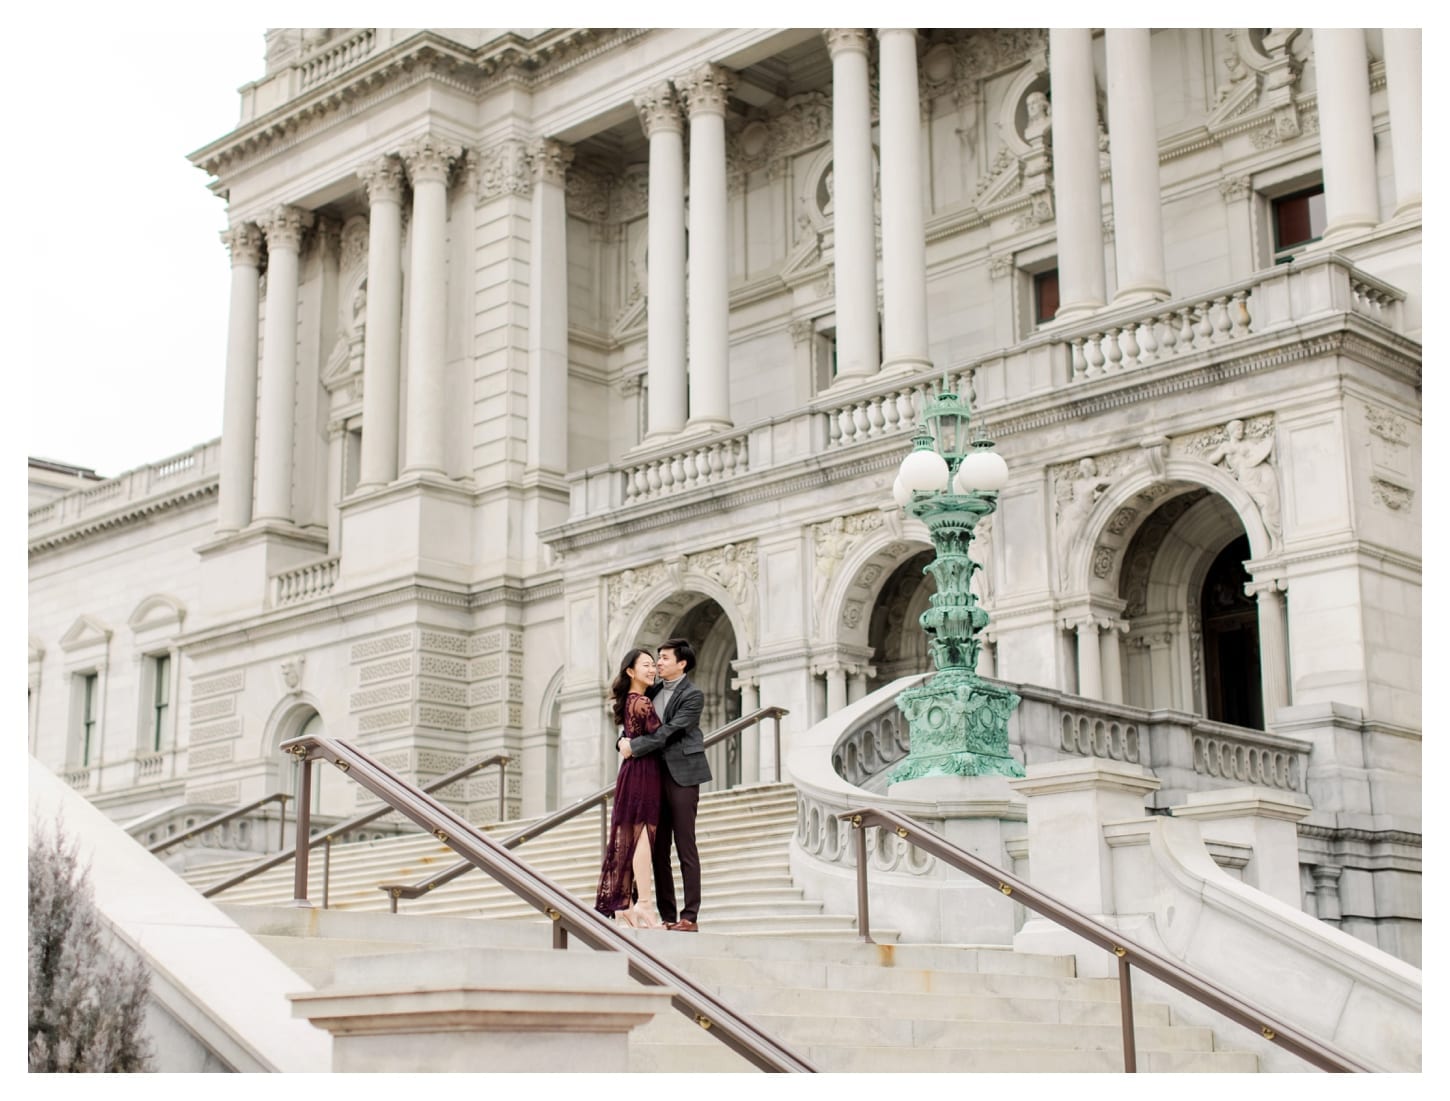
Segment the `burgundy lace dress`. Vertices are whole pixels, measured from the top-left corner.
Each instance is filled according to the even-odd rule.
[[[634,885],[633,858],[641,833],[647,829],[652,852],[660,813],[661,781],[658,754],[622,760],[617,777],[608,844],[602,868],[595,909],[608,916],[631,906]],[[661,723],[648,697],[631,692],[625,701],[624,734],[631,739],[657,729]]]

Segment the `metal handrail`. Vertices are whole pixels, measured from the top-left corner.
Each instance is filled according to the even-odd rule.
[[[261,807],[269,802],[278,801],[281,805],[279,836],[279,849],[285,845],[286,805],[291,796],[285,793],[275,792],[242,806],[218,815],[180,834],[169,837],[149,847],[148,852],[156,854],[217,826],[221,825]]]
[[[391,808],[384,806],[354,817],[310,838],[307,843],[307,850],[324,844],[323,909],[328,908],[329,899],[331,846],[334,839],[357,829],[388,813]],[[484,768],[495,765],[499,766],[500,819],[504,811],[506,768],[511,758],[505,754],[498,754],[463,766],[428,784],[422,790],[429,793],[442,789]],[[297,850],[295,846],[259,861],[230,877],[203,890],[202,897],[212,897],[257,875],[294,858]],[[299,818],[310,818],[310,806],[304,815],[299,805]]]
[[[1191,968],[1143,946],[1068,906],[1063,902],[944,839],[910,817],[874,807],[862,807],[837,814],[836,818],[850,821],[856,837],[857,892],[860,940],[870,943],[867,879],[869,859],[865,833],[868,827],[888,829],[918,849],[975,878],[1116,957],[1120,983],[1125,1071],[1136,1072],[1136,1049],[1133,1024],[1130,964],[1323,1070],[1335,1072],[1369,1072],[1372,1068],[1276,1020],[1261,1008],[1225,990]]]
[[[601,861],[607,847],[608,831],[608,803],[614,792],[613,783],[546,817],[519,830],[498,842],[507,849],[511,849],[571,820],[592,807],[599,806],[601,813]],[[763,708],[723,726],[706,737],[703,744],[706,749],[728,738],[740,736],[746,729],[770,717],[774,722],[775,754],[775,781],[780,782],[780,718],[789,713],[788,709],[773,706]],[[437,874],[411,884],[380,884],[378,889],[388,893],[391,912],[397,913],[399,898],[415,899],[455,879],[469,871],[475,865],[464,859]]]
[[[762,1031],[758,1026],[729,1007],[677,968],[649,950],[479,830],[460,815],[410,785],[350,744],[318,734],[285,741],[280,748],[297,756],[302,763],[299,790],[298,837],[294,904],[307,905],[307,829],[312,760],[328,761],[391,807],[429,832],[547,916],[553,923],[552,947],[566,949],[570,933],[595,950],[618,950],[627,957],[629,973],[640,982],[670,988],[672,1006],[761,1070],[776,1072],[815,1072],[812,1064]]]

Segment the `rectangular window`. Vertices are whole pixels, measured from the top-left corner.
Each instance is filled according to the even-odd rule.
[[[98,673],[84,674],[83,681],[82,735],[82,748],[81,766],[88,767],[92,762],[93,738],[96,726],[96,709],[98,705]]]
[[[1326,224],[1323,185],[1319,185],[1272,200],[1271,213],[1276,263],[1287,262],[1298,247],[1320,239]]]
[[[162,655],[152,659],[154,685],[152,711],[152,749],[159,753],[163,748],[169,712],[170,674],[170,655]]]
[[[1058,311],[1060,302],[1059,292],[1058,269],[1054,268],[1033,275],[1034,315],[1035,324],[1040,325],[1054,319]]]

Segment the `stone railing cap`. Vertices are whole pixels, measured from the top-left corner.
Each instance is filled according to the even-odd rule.
[[[1029,797],[1071,791],[1099,789],[1149,793],[1159,789],[1161,782],[1150,769],[1140,765],[1099,758],[1082,758],[1028,765],[1026,778],[1008,781],[1011,787]]]
[[[1187,794],[1185,804],[1172,807],[1173,817],[1205,820],[1249,816],[1297,822],[1312,813],[1313,807],[1308,797],[1302,794],[1255,786],[1244,786],[1234,788],[1198,792]]]

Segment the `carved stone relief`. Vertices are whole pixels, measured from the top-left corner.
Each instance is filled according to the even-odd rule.
[[[821,627],[824,606],[831,582],[843,558],[863,535],[883,526],[884,520],[879,510],[846,516],[838,516],[827,522],[812,525],[815,560],[813,597],[814,617],[816,629]]]
[[[1233,475],[1258,508],[1273,547],[1278,547],[1283,535],[1277,468],[1273,462],[1274,438],[1274,419],[1271,413],[1245,420],[1235,419],[1223,426],[1171,441],[1171,450],[1221,467]]]

